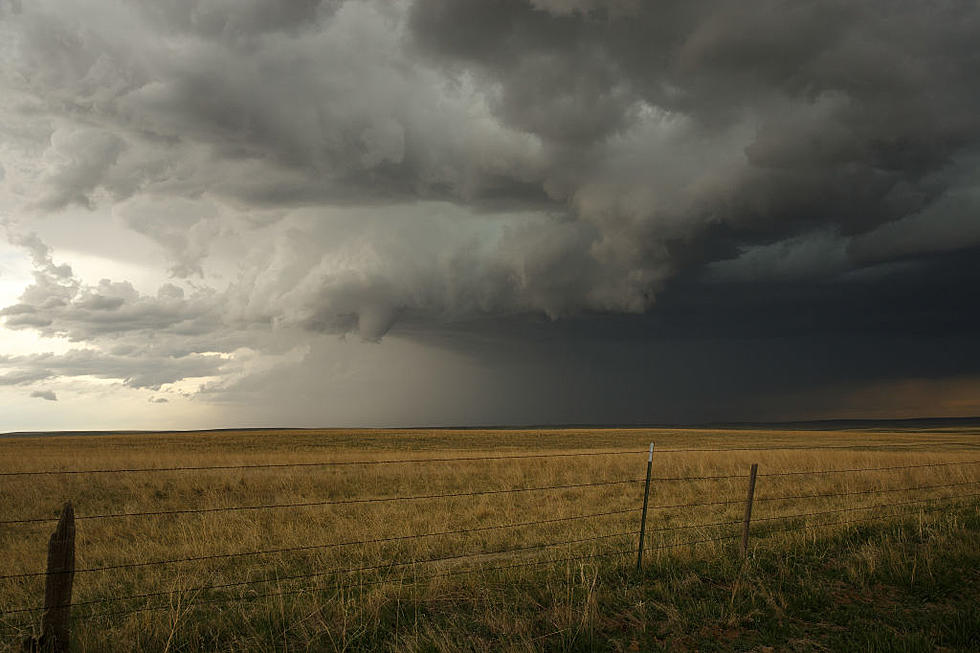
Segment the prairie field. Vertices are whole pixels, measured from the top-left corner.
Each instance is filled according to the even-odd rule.
[[[72,634],[74,650],[210,651],[773,650],[976,650],[980,645],[980,429],[804,431],[733,429],[355,430],[251,431],[0,438],[0,650],[17,650],[39,627],[43,594],[47,541],[65,501],[72,502],[77,522]],[[655,442],[642,570],[635,569],[649,442]],[[751,464],[758,464],[747,556],[740,542]]]

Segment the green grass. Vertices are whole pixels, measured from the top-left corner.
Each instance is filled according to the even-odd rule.
[[[632,627],[620,635],[611,631],[602,634],[603,650],[644,650],[935,651],[976,651],[980,645],[980,549],[977,545],[980,522],[975,511],[949,516],[920,530],[913,524],[855,528],[841,533],[789,543],[778,547],[759,544],[743,568],[733,556],[679,566],[669,561],[650,567],[633,591],[641,597],[637,609],[621,604],[611,612],[632,615],[643,627]]]

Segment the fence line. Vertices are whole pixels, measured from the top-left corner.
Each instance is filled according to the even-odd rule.
[[[650,481],[671,482],[694,481],[702,481],[727,480],[732,479],[747,478],[748,475],[744,474],[727,474],[725,475],[710,475],[690,476],[668,477],[662,477],[652,476]]]
[[[646,478],[634,478],[584,483],[527,487],[450,493],[322,500],[318,501],[240,506],[222,506],[218,507],[100,514],[75,516],[76,521],[118,518],[169,516],[223,512],[313,507],[437,499],[594,487],[644,482]],[[958,464],[975,464],[980,460],[961,463],[942,463],[918,465],[834,470],[820,470],[759,474],[760,477],[892,470]],[[760,501],[770,501],[817,497],[827,497],[880,492],[897,491],[916,488],[900,488],[893,490],[876,490],[806,495],[794,495],[756,499]],[[665,508],[696,507],[743,503],[739,500],[654,505],[649,508]],[[57,522],[57,516],[8,520],[0,520],[0,526]],[[712,480],[724,478],[746,478],[747,475],[651,478],[651,480]]]
[[[156,591],[34,607],[21,607],[0,611],[0,615],[30,614],[42,611],[155,599],[180,593],[201,593],[274,583],[338,577],[338,582],[366,572],[385,572],[397,568],[525,553],[636,535],[644,530],[630,530],[565,540],[528,544],[487,551],[463,552],[419,559],[390,561],[382,564],[195,586],[173,591]],[[286,503],[94,514],[74,517],[73,521],[213,513],[430,500],[623,485],[642,482],[694,482],[748,478],[748,474],[651,477],[649,467],[647,477],[552,485],[381,497],[357,497]],[[561,517],[375,538],[104,565],[84,568],[0,575],[0,580],[57,577],[62,574],[91,573],[221,559],[230,559],[467,534],[601,518],[636,512],[636,507]],[[367,461],[343,461],[183,467],[45,471],[0,473],[4,477],[42,476],[65,474],[110,474],[115,473],[312,467],[437,462],[486,461],[638,454],[646,451],[561,452],[546,454]],[[752,523],[768,525],[826,515],[920,505],[919,511],[906,511],[819,523],[785,524],[785,528],[769,529],[766,534],[901,518],[967,504],[953,502],[980,497],[980,492],[929,497],[905,501],[856,506],[753,518]],[[980,459],[873,467],[768,472],[757,476],[771,478],[920,469],[980,464]],[[754,500],[770,502],[932,490],[977,485],[979,480],[902,487],[763,497]],[[637,550],[630,549],[553,559],[526,561],[505,565],[454,569],[421,578],[417,583],[450,576],[631,554]],[[861,444],[817,447],[747,447],[688,449],[658,449],[656,453],[731,451],[765,451],[839,449],[861,449]],[[650,534],[695,529],[709,529],[743,524],[743,519],[679,525],[666,525],[647,529]],[[251,593],[246,597],[223,597],[191,603],[195,606],[218,602],[230,602],[322,590],[319,586],[271,593]],[[679,508],[712,507],[744,504],[742,499],[720,500],[650,505],[652,511]],[[727,534],[697,539],[662,543],[647,550],[660,550],[739,538],[740,534]],[[113,612],[91,613],[86,616],[114,616],[146,611],[173,609],[169,604]],[[55,522],[59,517],[0,520],[0,526]],[[391,583],[389,577],[364,581],[359,578],[357,586]],[[750,512],[746,510],[743,550],[747,553]],[[900,445],[905,446],[926,446],[934,443]],[[641,551],[647,538],[641,535]],[[941,501],[942,505],[920,506]]]
[[[821,493],[756,498],[755,501],[780,501],[800,499],[819,498],[836,497],[857,495],[886,493],[906,491],[926,489],[935,489],[979,484],[980,481],[964,481],[953,483],[928,485],[910,486],[898,488],[891,488],[845,491],[841,492]]]
[[[456,570],[452,570],[414,580],[411,584],[441,578],[526,567],[538,566],[572,561],[626,555],[632,555],[636,552],[632,549],[628,549],[569,557],[517,563],[496,566],[471,568]],[[219,597],[198,602],[193,605],[200,605],[217,603],[224,604],[263,598],[287,596],[313,591],[321,588],[314,586],[308,586],[297,589],[249,595],[245,597]],[[118,616],[150,611],[156,611],[172,609],[171,605],[142,606],[129,610],[87,614],[86,618],[109,616]],[[376,579],[368,581],[361,581],[357,583],[357,587],[380,585],[391,583],[391,579]],[[406,584],[402,578],[402,585]]]
[[[400,579],[399,585],[426,583],[435,579],[568,562],[620,556],[633,556],[636,552],[633,548],[613,551],[596,553],[553,559],[530,561],[485,567],[478,567],[446,571],[405,582],[404,578]],[[332,588],[326,588],[318,586],[305,586],[300,588],[236,597],[218,597],[195,601],[191,606],[196,607],[217,604],[225,604],[252,601],[265,598],[274,598],[332,589],[340,589],[338,585]],[[788,527],[777,532],[785,532],[822,527],[915,516],[915,512],[892,513],[892,514]],[[707,543],[738,539],[741,535],[732,534],[723,536],[686,540],[681,542],[661,543],[646,549],[650,551],[664,550]],[[85,618],[126,616],[149,611],[166,611],[174,609],[171,604],[151,606],[143,606],[126,610],[86,614]],[[357,581],[357,587],[393,584],[392,578]],[[741,524],[742,519],[729,522],[720,522],[712,524],[698,524],[681,528],[691,528],[735,524]],[[922,509],[927,512],[946,508],[948,506],[936,506]],[[624,533],[619,535],[630,535],[636,533]]]
[[[478,491],[362,498],[334,499],[304,502],[235,506],[118,513],[109,513],[77,516],[75,520],[85,520],[138,517],[165,516],[222,512],[330,506],[335,505],[349,505],[379,503],[402,501],[416,501],[449,498],[507,494],[618,485],[641,482],[644,478],[601,481],[584,483],[511,488]],[[48,518],[31,518],[0,521],[0,525],[30,524],[57,521],[56,517]]]
[[[798,446],[785,446],[735,447],[658,449],[659,453],[699,452],[760,451],[799,451],[822,450],[833,450],[880,451],[884,446],[890,450],[902,447],[934,447],[944,445],[973,447],[978,446],[973,443],[963,442],[921,442],[919,443],[905,443],[842,445]]]
[[[617,556],[633,555],[637,552],[633,548],[561,558],[531,561],[486,567],[479,567],[448,571],[434,574],[414,580],[410,584],[430,581],[439,578],[473,574],[527,567],[538,566],[574,561]],[[264,598],[294,595],[322,588],[308,586],[291,590],[249,595],[245,597],[222,597],[196,602],[196,605],[216,603],[229,603]],[[647,550],[660,550],[735,539],[737,535],[720,536],[658,545]],[[149,611],[170,610],[173,606],[169,605],[148,606],[122,611],[88,614],[86,618],[105,616],[117,616]],[[358,582],[357,587],[390,584],[392,580],[385,578]],[[632,535],[636,532],[621,535]]]
[[[938,463],[931,463],[908,465],[900,465],[877,467],[849,468],[824,470],[807,470],[774,472],[758,475],[768,477],[789,476],[819,474],[852,473],[857,472],[880,471],[887,471],[920,468],[931,467],[939,467],[980,464],[980,460],[972,460],[968,461],[958,461]]]
[[[957,495],[951,495],[943,497],[936,497],[904,502],[874,504],[867,506],[850,507],[835,509],[779,516],[774,516],[754,519],[755,522],[784,520],[797,518],[844,512],[850,512],[888,507],[910,505],[935,501],[962,498],[967,498],[980,496],[980,492],[971,494]]]
[[[947,509],[952,506],[962,507],[966,504],[949,504],[923,507],[916,511],[906,511],[890,513],[882,515],[874,515],[844,520],[839,520],[817,523],[804,523],[796,525],[790,525],[770,531],[774,533],[784,533],[826,527],[887,520],[904,517],[913,517],[925,512],[933,512]],[[942,498],[951,500],[979,496],[975,494],[969,495],[960,495]],[[814,514],[828,514],[826,513],[809,513],[805,514],[788,516],[784,519],[792,517],[812,516]],[[908,504],[888,504],[889,506],[896,505],[910,505]],[[757,521],[776,521],[775,519]]]
[[[634,530],[590,536],[576,539],[525,545],[497,550],[457,554],[346,569],[336,569],[308,574],[300,574],[181,588],[180,592],[200,592],[285,581],[308,579],[343,574],[351,575],[368,571],[380,571],[398,567],[518,553],[606,539],[636,535],[640,531]],[[929,498],[904,502],[889,503],[757,518],[754,522],[771,522],[845,512],[868,510],[977,497],[980,493]],[[124,596],[73,602],[56,606],[36,607],[22,607],[2,611],[3,615],[39,612],[48,607],[73,607],[151,598],[174,595],[175,591],[159,591]],[[869,521],[876,521],[915,514],[904,512],[816,524],[789,526],[779,531],[787,531]],[[672,548],[694,544],[740,538],[739,533],[674,543],[661,543],[649,550]],[[651,529],[653,533],[698,528],[706,528],[740,524],[743,520],[735,520]],[[924,511],[935,511],[949,506],[934,506]],[[363,582],[358,585],[375,584],[371,582]],[[14,575],[1,578],[14,578],[20,576]],[[32,576],[48,575],[42,572]],[[100,569],[90,569],[84,571],[97,571]],[[380,583],[389,582],[381,579]]]
[[[175,472],[192,471],[273,469],[292,468],[364,466],[421,463],[437,463],[490,461],[614,455],[630,455],[647,451],[591,451],[587,452],[565,452],[492,456],[473,456],[442,458],[425,458],[337,461],[298,462],[290,463],[262,463],[227,465],[157,467],[73,470],[48,470],[0,472],[0,477],[23,476],[72,475],[127,473]]]
[[[95,567],[82,568],[73,570],[74,574],[102,572],[153,566],[161,566],[182,563],[298,552],[417,539],[441,536],[465,534],[524,527],[534,525],[568,522],[593,518],[626,514],[635,512],[634,508],[556,518],[470,528],[466,528],[370,539],[345,541],[319,544],[203,555],[148,561],[124,563]],[[651,533],[717,527],[738,524],[742,520],[727,521],[658,527],[647,530]],[[0,580],[5,580],[43,577],[67,572],[38,571],[13,574],[0,575]]]
[[[208,591],[294,580],[317,578],[342,574],[353,574],[421,564],[425,564],[524,552],[606,539],[636,535],[640,531],[634,530],[585,537],[576,539],[525,545],[492,551],[455,554],[408,561],[398,561],[385,564],[373,565],[347,569],[335,569],[307,574],[298,574],[231,582],[214,585],[195,586],[181,589],[182,592]],[[158,591],[125,596],[86,600],[57,605],[33,608],[24,607],[5,611],[9,614],[32,612],[38,612],[50,607],[84,606],[100,603],[110,603],[172,595],[174,591]]]
[[[600,512],[573,516],[513,523],[471,528],[466,528],[370,539],[345,541],[319,544],[246,551],[242,552],[214,554],[148,561],[75,569],[74,573],[88,573],[151,566],[156,566],[221,559],[306,551],[400,541],[433,537],[518,528],[535,525],[566,522],[635,512],[633,508]],[[0,580],[46,576],[51,574],[45,571],[18,574],[0,575]]]
[[[472,456],[437,458],[419,458],[372,460],[300,462],[286,463],[263,463],[222,465],[125,468],[50,470],[31,470],[0,472],[0,477],[16,477],[103,474],[243,470],[299,468],[391,465],[397,464],[471,462],[551,458],[629,455],[647,454],[647,450],[564,452],[492,456]],[[911,447],[936,446],[936,443],[905,443],[885,445],[833,445],[802,447],[750,447],[658,449],[658,453],[692,453],[766,451],[807,451],[834,450],[879,451],[881,446],[887,446],[891,452],[897,447]],[[967,462],[939,463],[934,465],[959,464],[972,464],[980,462],[976,460]],[[969,443],[946,443],[961,446],[973,446]]]

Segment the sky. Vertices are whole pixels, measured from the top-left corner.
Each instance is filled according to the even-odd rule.
[[[0,430],[661,423],[980,415],[980,4],[965,1],[613,0],[0,0]]]

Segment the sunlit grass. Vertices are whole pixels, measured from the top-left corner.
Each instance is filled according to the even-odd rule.
[[[457,557],[638,530],[643,483],[397,502],[78,521],[77,568],[388,538],[624,510],[622,514],[512,528],[77,574],[74,600],[96,602],[76,609],[75,639],[82,649],[207,650],[486,649],[590,648],[598,637],[609,638],[608,619],[623,619],[629,628],[640,628],[647,612],[624,613],[621,598],[657,589],[631,571],[638,538],[634,534],[495,556]],[[0,478],[0,520],[57,515],[64,500],[72,500],[78,517],[104,513],[289,503],[361,497],[407,496],[634,479],[645,476],[647,442],[656,442],[654,477],[740,475],[730,479],[653,482],[648,521],[648,573],[659,579],[660,570],[739,564],[735,539],[678,546],[682,542],[739,534],[740,525],[698,526],[741,519],[749,465],[759,463],[752,545],[753,557],[813,555],[822,540],[890,526],[872,523],[804,529],[798,527],[891,514],[908,528],[895,533],[902,543],[925,533],[955,539],[962,509],[926,510],[936,503],[824,514],[781,523],[766,517],[979,493],[980,465],[956,465],[849,474],[764,476],[773,472],[980,461],[980,438],[969,430],[937,432],[821,432],[611,429],[607,430],[500,431],[252,432],[0,440],[0,471],[156,467],[471,457],[555,452],[632,451],[624,455],[346,466]],[[0,567],[7,573],[42,570],[50,523],[0,526]],[[872,541],[855,554],[851,572],[857,579],[883,571],[902,573],[889,547]],[[37,605],[43,595],[43,578],[0,580],[0,610]],[[3,645],[14,651],[39,620],[34,615],[5,615],[0,626]],[[672,452],[667,449],[769,446],[847,446],[858,449]],[[769,501],[778,496],[854,492],[847,496]],[[189,589],[247,581],[270,581],[212,591]],[[732,504],[677,508],[657,506],[728,500]],[[924,485],[951,486],[884,493],[857,493]],[[143,592],[160,595],[121,602],[109,600]],[[626,549],[630,555],[587,558]],[[140,609],[155,609],[112,616],[96,615]],[[673,608],[666,604],[655,609],[668,616]],[[685,578],[673,578],[671,587],[684,586]],[[976,512],[976,496],[963,504]]]

